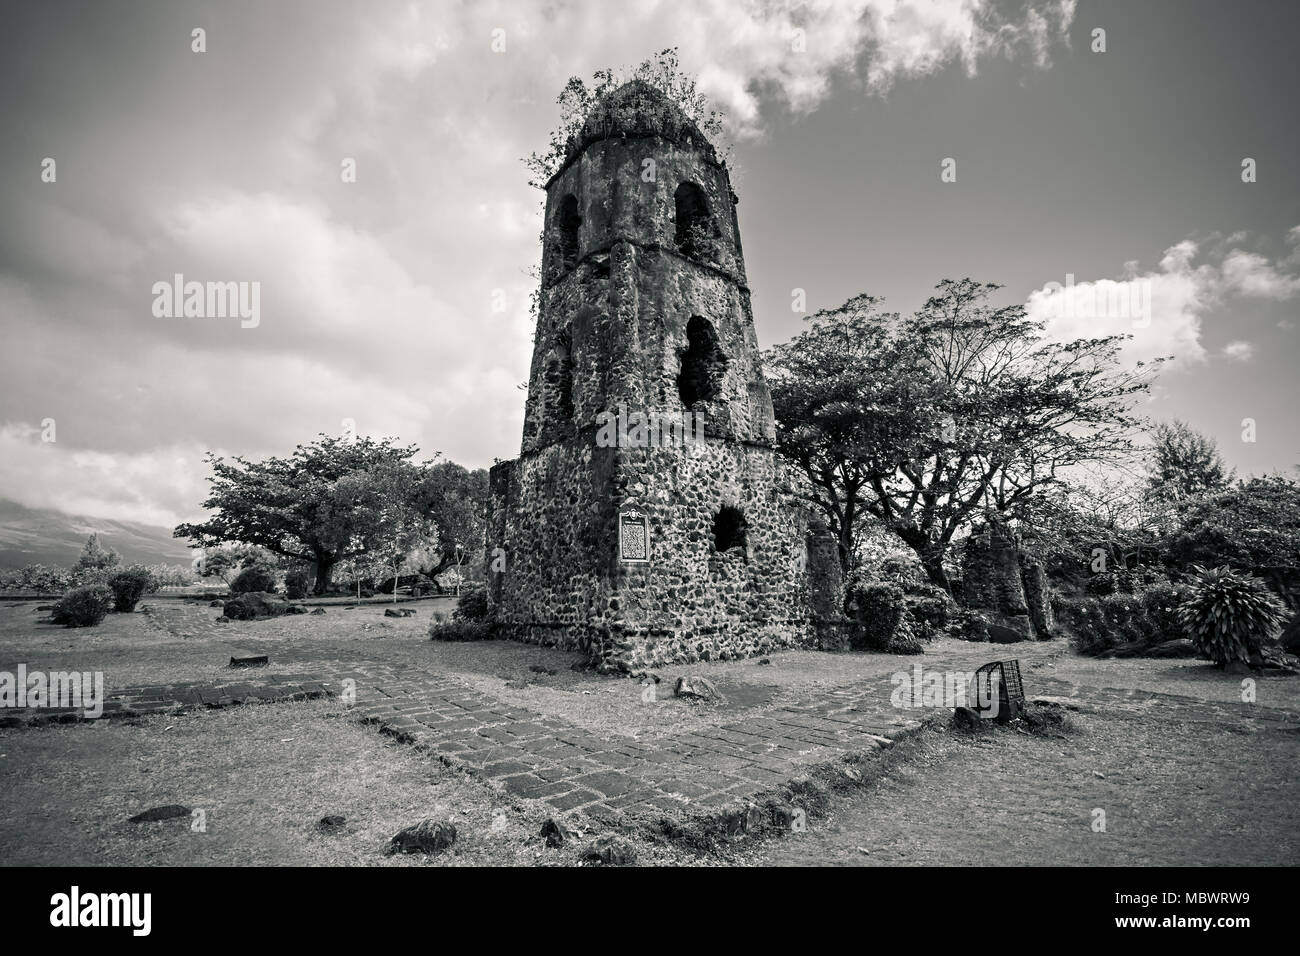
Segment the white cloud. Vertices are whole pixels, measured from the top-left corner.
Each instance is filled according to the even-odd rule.
[[[294,30],[260,30],[239,7],[215,11],[202,71],[184,45],[152,66],[166,83],[103,83],[92,122],[57,114],[68,155],[94,157],[93,189],[73,192],[75,165],[60,164],[60,189],[5,207],[22,261],[6,262],[0,281],[8,348],[0,353],[0,380],[5,381],[3,493],[27,504],[99,516],[170,522],[189,515],[204,495],[202,451],[225,448],[254,457],[282,451],[353,416],[364,433],[395,436],[473,466],[518,449],[531,346],[528,269],[540,259],[538,200],[518,159],[541,146],[558,117],[554,101],[568,77],[635,63],[671,45],[741,135],[759,133],[774,102],[803,113],[818,108],[837,78],[856,80],[874,92],[956,63],[972,74],[989,57],[1008,57],[1042,68],[1072,22],[1073,2],[1055,0],[1007,17],[986,0],[815,0],[797,5],[729,0],[651,0],[635,4],[479,2],[428,9],[404,2],[291,2],[278,16]],[[155,319],[149,312],[152,284],[180,272],[193,281],[260,281],[262,322],[255,330],[213,320]],[[83,69],[121,78],[122,50],[106,42]],[[59,418],[59,444],[35,444],[26,425],[49,414]],[[161,12],[142,28],[170,37],[185,15]],[[357,158],[358,182],[340,182],[341,158]],[[491,30],[507,30],[507,53],[490,52]],[[496,288],[506,295],[506,312],[490,311]],[[791,49],[796,28],[804,30],[804,52]]]
[[[1289,298],[1300,292],[1300,277],[1283,274],[1265,257],[1257,253],[1234,250],[1225,257],[1222,267],[1224,283],[1227,289],[1243,296],[1281,300]]]
[[[1218,264],[1206,261],[1194,264],[1203,251],[1198,241],[1188,237],[1165,250],[1157,270],[1140,274],[1138,262],[1125,262],[1126,279],[1053,282],[1031,293],[1025,305],[1032,318],[1045,321],[1048,336],[1059,341],[1123,334],[1133,337],[1123,345],[1121,356],[1129,362],[1172,356],[1169,367],[1185,369],[1205,361],[1208,355],[1201,341],[1202,323],[1207,311],[1232,295],[1272,299],[1287,299],[1300,291],[1300,277],[1286,275],[1263,255],[1238,249],[1228,249]],[[1233,341],[1222,352],[1228,358],[1245,362],[1254,355],[1254,346],[1244,341]],[[1230,238],[1246,239],[1244,232]]]
[[[1146,361],[1173,355],[1172,367],[1186,367],[1205,361],[1206,353],[1200,342],[1202,312],[1213,297],[1213,270],[1204,266],[1197,268],[1191,265],[1197,251],[1196,243],[1186,239],[1165,251],[1158,270],[1117,280],[1104,279],[1047,285],[1031,294],[1025,305],[1031,317],[1046,322],[1048,337],[1060,341],[1125,334],[1133,337],[1123,345],[1121,355],[1127,362]]]
[[[0,427],[0,484],[7,497],[29,508],[52,508],[76,515],[166,526],[174,525],[206,495],[206,467],[201,460],[203,449],[193,445],[171,445],[141,454],[95,452],[72,449],[58,442],[41,442],[40,429],[19,423],[7,423]]]

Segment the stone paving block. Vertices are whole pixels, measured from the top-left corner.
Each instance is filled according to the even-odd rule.
[[[612,771],[601,773],[595,773],[573,779],[574,785],[594,790],[607,797],[616,797],[625,794],[631,789],[636,781],[624,774]]]
[[[533,769],[531,765],[517,761],[506,760],[484,765],[482,775],[490,778],[505,777],[510,775],[530,772]]]
[[[575,789],[563,794],[546,797],[545,802],[560,811],[568,811],[602,799],[600,795],[593,791],[582,789]]]

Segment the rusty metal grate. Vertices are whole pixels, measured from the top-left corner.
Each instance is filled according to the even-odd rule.
[[[972,708],[982,716],[992,717],[1001,723],[1006,723],[1020,716],[1025,703],[1024,687],[1018,660],[992,662],[982,666],[975,672],[974,683],[975,697]],[[993,702],[993,682],[996,678],[997,684],[997,701]]]

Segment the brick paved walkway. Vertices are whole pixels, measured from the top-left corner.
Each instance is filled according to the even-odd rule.
[[[885,676],[856,687],[825,690],[807,704],[779,707],[696,732],[654,739],[599,736],[559,719],[502,703],[448,675],[415,665],[337,659],[338,646],[314,648],[298,645],[295,654],[318,650],[328,672],[281,675],[253,669],[228,682],[123,688],[111,694],[104,713],[109,717],[220,706],[245,702],[304,699],[328,694],[355,701],[351,713],[518,798],[541,800],[557,811],[581,811],[595,817],[615,821],[623,812],[664,811],[707,813],[742,802],[787,782],[816,765],[879,748],[918,725],[922,712],[890,707],[891,681]],[[1089,707],[1130,705],[1157,700],[1163,706],[1184,706],[1205,720],[1243,713],[1294,724],[1296,715],[1246,705],[1218,704],[1170,695],[1087,688],[1036,675],[1029,694],[1075,698]],[[155,621],[176,633],[193,633],[195,611],[181,607],[155,611]],[[80,719],[76,711],[30,711],[7,716],[6,722]],[[231,650],[274,654],[277,644],[240,633]],[[203,620],[225,640],[225,630]]]

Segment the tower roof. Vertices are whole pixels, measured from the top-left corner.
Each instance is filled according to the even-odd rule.
[[[680,144],[696,146],[710,159],[717,160],[714,148],[694,121],[660,89],[640,79],[634,79],[601,97],[589,113],[578,133],[570,138],[566,146],[565,165],[587,146],[596,141],[609,138],[631,138],[658,137]]]

